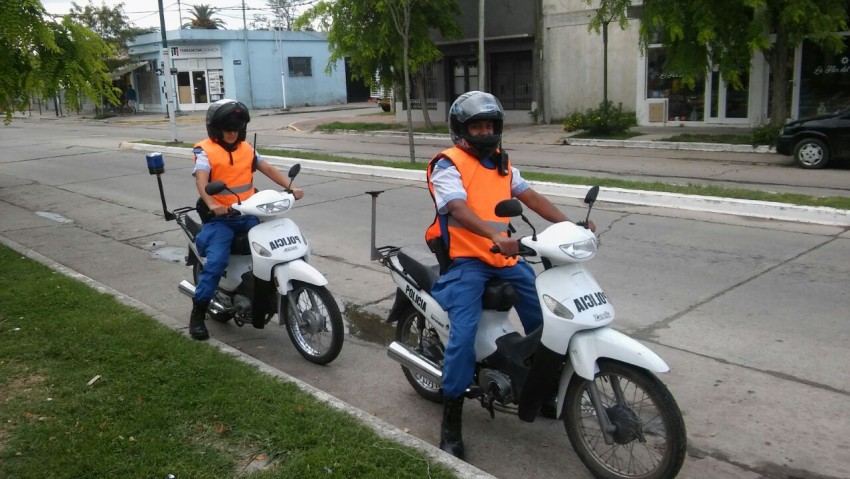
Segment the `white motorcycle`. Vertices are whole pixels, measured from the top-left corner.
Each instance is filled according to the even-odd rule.
[[[538,414],[562,419],[572,445],[579,458],[596,477],[657,479],[675,477],[683,464],[687,446],[685,424],[674,397],[654,373],[668,372],[669,366],[649,348],[610,327],[614,319],[614,309],[602,288],[583,264],[594,257],[599,244],[595,234],[585,227],[600,188],[592,187],[584,201],[589,206],[586,220],[578,224],[568,222],[556,223],[537,234],[516,199],[502,201],[495,209],[499,217],[520,217],[531,227],[533,235],[520,238],[520,253],[527,261],[542,263],[543,271],[536,276],[536,286],[544,318],[543,326],[525,336],[516,331],[508,315],[517,295],[510,282],[490,280],[483,295],[484,309],[475,339],[476,365],[473,383],[466,391],[466,397],[475,398],[495,417],[494,410],[517,414],[522,421],[533,422]],[[387,355],[401,364],[404,375],[418,394],[431,401],[442,402],[441,379],[445,345],[448,341],[450,318],[430,294],[433,283],[439,278],[440,267],[433,253],[424,245],[374,248],[375,256],[389,269],[398,289],[387,322],[396,322],[396,340],[390,344]]]
[[[232,215],[255,215],[261,222],[246,233],[236,235],[232,242],[229,262],[207,311],[207,318],[223,323],[233,320],[237,326],[256,323],[268,324],[276,314],[278,325],[284,325],[292,342],[300,354],[310,362],[321,365],[328,364],[336,358],[342,349],[344,334],[343,319],[336,301],[326,286],[329,281],[309,263],[310,249],[308,241],[294,221],[283,216],[296,204],[292,191],[263,190],[231,206]],[[162,159],[148,155],[149,171],[157,176],[165,219],[175,220],[189,239],[186,264],[193,267],[194,284],[183,279],[177,289],[192,298],[206,259],[198,253],[195,240],[202,227],[189,213],[198,211],[196,207],[182,207],[169,212],[166,207],[160,175],[164,170]],[[204,188],[208,194],[213,195],[230,190],[222,181],[212,181]],[[289,169],[290,184],[300,170],[300,163]]]

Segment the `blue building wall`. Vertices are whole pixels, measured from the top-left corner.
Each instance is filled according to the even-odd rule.
[[[329,72],[325,72],[330,56],[327,41],[322,34],[314,32],[201,30],[185,30],[167,31],[168,56],[163,55],[162,38],[159,32],[140,36],[128,44],[132,61],[146,61],[145,67],[136,69],[130,78],[139,93],[139,101],[142,111],[164,111],[166,91],[170,102],[175,96],[179,99],[179,110],[203,110],[219,96],[240,100],[252,108],[269,109],[293,106],[341,104],[347,102],[344,62],[337,62]],[[309,58],[311,76],[293,76],[287,60],[292,57]],[[223,95],[218,95],[212,84],[223,85]],[[171,76],[171,64],[176,66],[177,74]]]

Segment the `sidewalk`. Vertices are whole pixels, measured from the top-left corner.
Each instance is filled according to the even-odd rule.
[[[662,140],[684,133],[699,134],[745,134],[749,131],[747,127],[693,125],[678,122],[663,126],[638,126],[631,130],[641,134],[627,140],[581,139],[572,138],[575,133],[567,133],[560,124],[538,124],[505,125],[504,140],[510,143],[604,147],[687,150],[692,151],[718,151],[760,153],[775,153],[775,147],[711,143],[671,142]],[[339,117],[296,121],[288,124],[289,129],[311,132],[317,125],[333,121],[346,122],[402,123],[390,114],[382,112],[378,105],[369,101],[343,104],[316,106],[297,106],[286,109],[257,109],[252,111],[252,119],[292,115],[302,113],[340,111]],[[168,123],[169,119],[162,112],[138,112],[134,114],[125,114],[98,121],[114,124]],[[205,121],[205,111],[178,111],[175,123],[195,123]],[[32,115],[31,118],[60,120],[65,119],[86,119],[86,115],[67,115],[63,117],[55,117],[50,114]],[[408,132],[397,130],[370,132],[374,135],[406,136]],[[418,138],[423,136],[443,138],[449,135],[414,133]],[[414,121],[414,128],[423,128],[426,124],[422,121]],[[441,125],[441,120],[432,117],[432,123]]]

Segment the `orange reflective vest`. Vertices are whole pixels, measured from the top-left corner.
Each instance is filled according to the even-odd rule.
[[[236,150],[231,153],[227,151],[214,141],[208,138],[193,145],[203,149],[209,161],[211,169],[209,178],[210,182],[220,180],[224,182],[232,192],[237,194],[240,201],[244,201],[254,194],[253,175],[255,153],[253,147],[244,141],[239,142]],[[212,197],[221,206],[229,207],[237,202],[237,198],[230,191],[225,191]]]
[[[511,184],[512,176],[509,162],[507,166],[509,174],[505,176],[500,175],[497,168],[490,169],[482,165],[478,159],[459,148],[455,147],[444,151],[432,159],[427,170],[428,187],[433,200],[435,198],[431,175],[436,163],[443,158],[448,158],[455,166],[460,174],[462,183],[467,196],[466,204],[478,217],[503,235],[507,236],[509,222],[509,218],[496,217],[494,210],[497,203],[503,200],[511,198]],[[441,215],[437,213],[433,222],[426,232],[426,242],[439,238],[447,242],[450,259],[466,257],[476,258],[494,267],[512,266],[518,262],[516,257],[510,258],[500,254],[489,252],[494,243],[488,238],[483,237],[467,229],[449,215]]]

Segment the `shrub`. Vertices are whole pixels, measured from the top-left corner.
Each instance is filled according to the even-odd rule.
[[[567,117],[564,121],[564,127],[565,131],[586,130],[591,134],[600,135],[611,135],[625,133],[632,127],[637,125],[637,119],[634,112],[627,112],[623,111],[622,102],[615,107],[611,101],[606,102],[601,102],[596,109],[589,109],[584,113],[575,112]]]
[[[770,124],[765,125],[753,128],[751,134],[752,146],[765,145],[772,146],[776,144],[782,128],[780,125]]]

